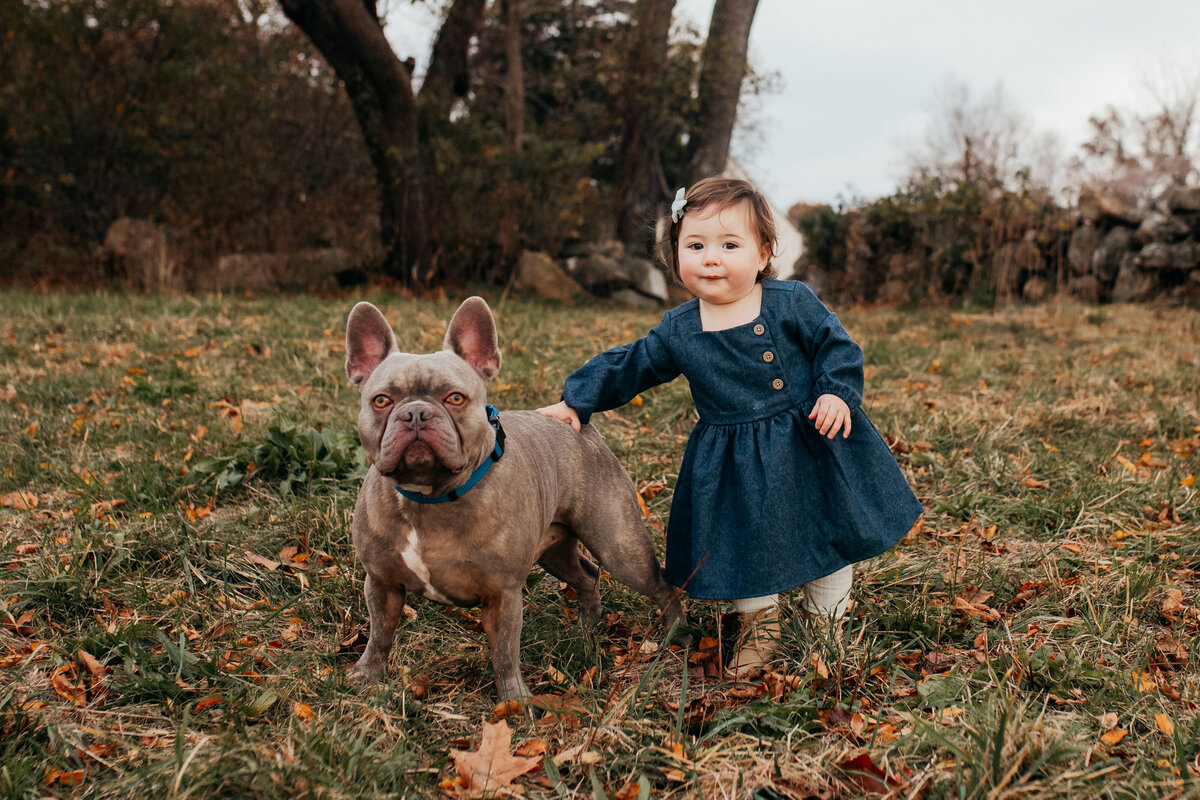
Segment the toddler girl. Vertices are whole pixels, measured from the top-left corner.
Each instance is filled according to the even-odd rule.
[[[881,554],[906,534],[922,510],[888,448],[862,409],[863,353],[835,317],[803,283],[775,280],[771,259],[777,236],[767,200],[747,182],[709,177],[675,196],[669,230],[669,260],[676,278],[696,297],[669,311],[645,337],[595,356],[566,380],[561,403],[538,410],[579,428],[593,413],[621,406],[643,391],[683,374],[688,378],[699,418],[689,438],[675,488],[666,541],[666,579],[695,598],[732,600],[742,626],[738,648],[728,667],[740,679],[760,670],[774,653],[779,633],[777,593],[804,585],[803,609],[808,613],[836,619],[846,613],[853,563]]]

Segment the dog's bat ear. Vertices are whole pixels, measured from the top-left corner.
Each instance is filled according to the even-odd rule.
[[[471,297],[464,301],[452,319],[444,341],[444,348],[455,353],[470,365],[486,380],[490,380],[499,372],[501,361],[495,322],[489,307],[481,297]]]
[[[353,386],[359,387],[379,364],[392,353],[398,352],[398,347],[391,327],[381,312],[369,302],[360,302],[354,306],[348,318],[346,336],[346,372]]]

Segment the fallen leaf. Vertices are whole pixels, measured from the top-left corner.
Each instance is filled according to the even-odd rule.
[[[1101,727],[1107,730],[1110,729],[1116,728],[1119,720],[1118,715],[1114,712],[1108,712],[1098,716],[1097,720]]]
[[[1181,485],[1185,487],[1185,488],[1189,488],[1193,486],[1195,482],[1195,474],[1190,474],[1185,477],[1181,479]]]
[[[315,719],[315,714],[309,705],[304,702],[296,702],[293,708],[293,714],[303,722],[308,723]]]
[[[1050,486],[1049,482],[1035,479],[1031,477],[1026,477],[1023,481],[1023,485],[1028,488],[1035,489],[1042,489],[1049,488]]]
[[[196,703],[195,707],[195,711],[199,712],[223,703],[226,700],[220,695],[209,695]]]
[[[1145,692],[1153,692],[1158,688],[1156,682],[1152,679],[1148,677],[1144,671],[1139,670],[1132,673],[1132,676],[1134,688],[1138,691]]]
[[[1112,729],[1104,733],[1100,738],[1103,743],[1111,747],[1118,745],[1128,734],[1128,730],[1124,729]]]
[[[888,792],[886,772],[876,765],[867,753],[863,753],[858,756],[841,762],[836,766],[847,775],[847,780],[860,794],[883,794]]]
[[[543,760],[539,757],[514,757],[510,750],[512,732],[507,723],[502,720],[494,724],[483,722],[482,737],[478,750],[470,751],[450,750],[450,756],[470,792],[470,797],[480,797],[485,793],[494,794],[499,790],[510,787],[513,780],[539,767]]]
[[[409,683],[409,689],[412,693],[414,699],[423,700],[427,698],[429,694],[429,680],[427,676],[422,674],[413,675]]]
[[[499,702],[492,710],[492,717],[497,720],[502,720],[508,717],[517,715],[522,713],[524,709],[523,704],[518,700],[513,699]]]
[[[1168,737],[1173,737],[1175,730],[1174,722],[1166,715],[1162,713],[1155,713],[1155,722],[1157,727],[1162,733]]]
[[[814,651],[810,656],[810,664],[815,673],[821,678],[827,680],[829,676],[828,668],[819,654]]]

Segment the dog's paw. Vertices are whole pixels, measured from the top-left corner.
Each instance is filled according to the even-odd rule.
[[[363,683],[380,683],[386,680],[387,672],[385,665],[373,662],[365,663],[361,660],[348,670],[347,676],[351,681]]]

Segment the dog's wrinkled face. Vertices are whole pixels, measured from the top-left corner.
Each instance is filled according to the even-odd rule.
[[[358,424],[359,436],[375,468],[400,486],[435,495],[460,482],[488,455],[491,445],[486,409],[486,382],[498,372],[500,360],[494,322],[485,302],[473,297],[462,304],[451,323],[442,352],[426,355],[399,353],[392,330],[378,309],[367,303],[359,303],[351,313],[347,327],[347,374],[362,394]]]

